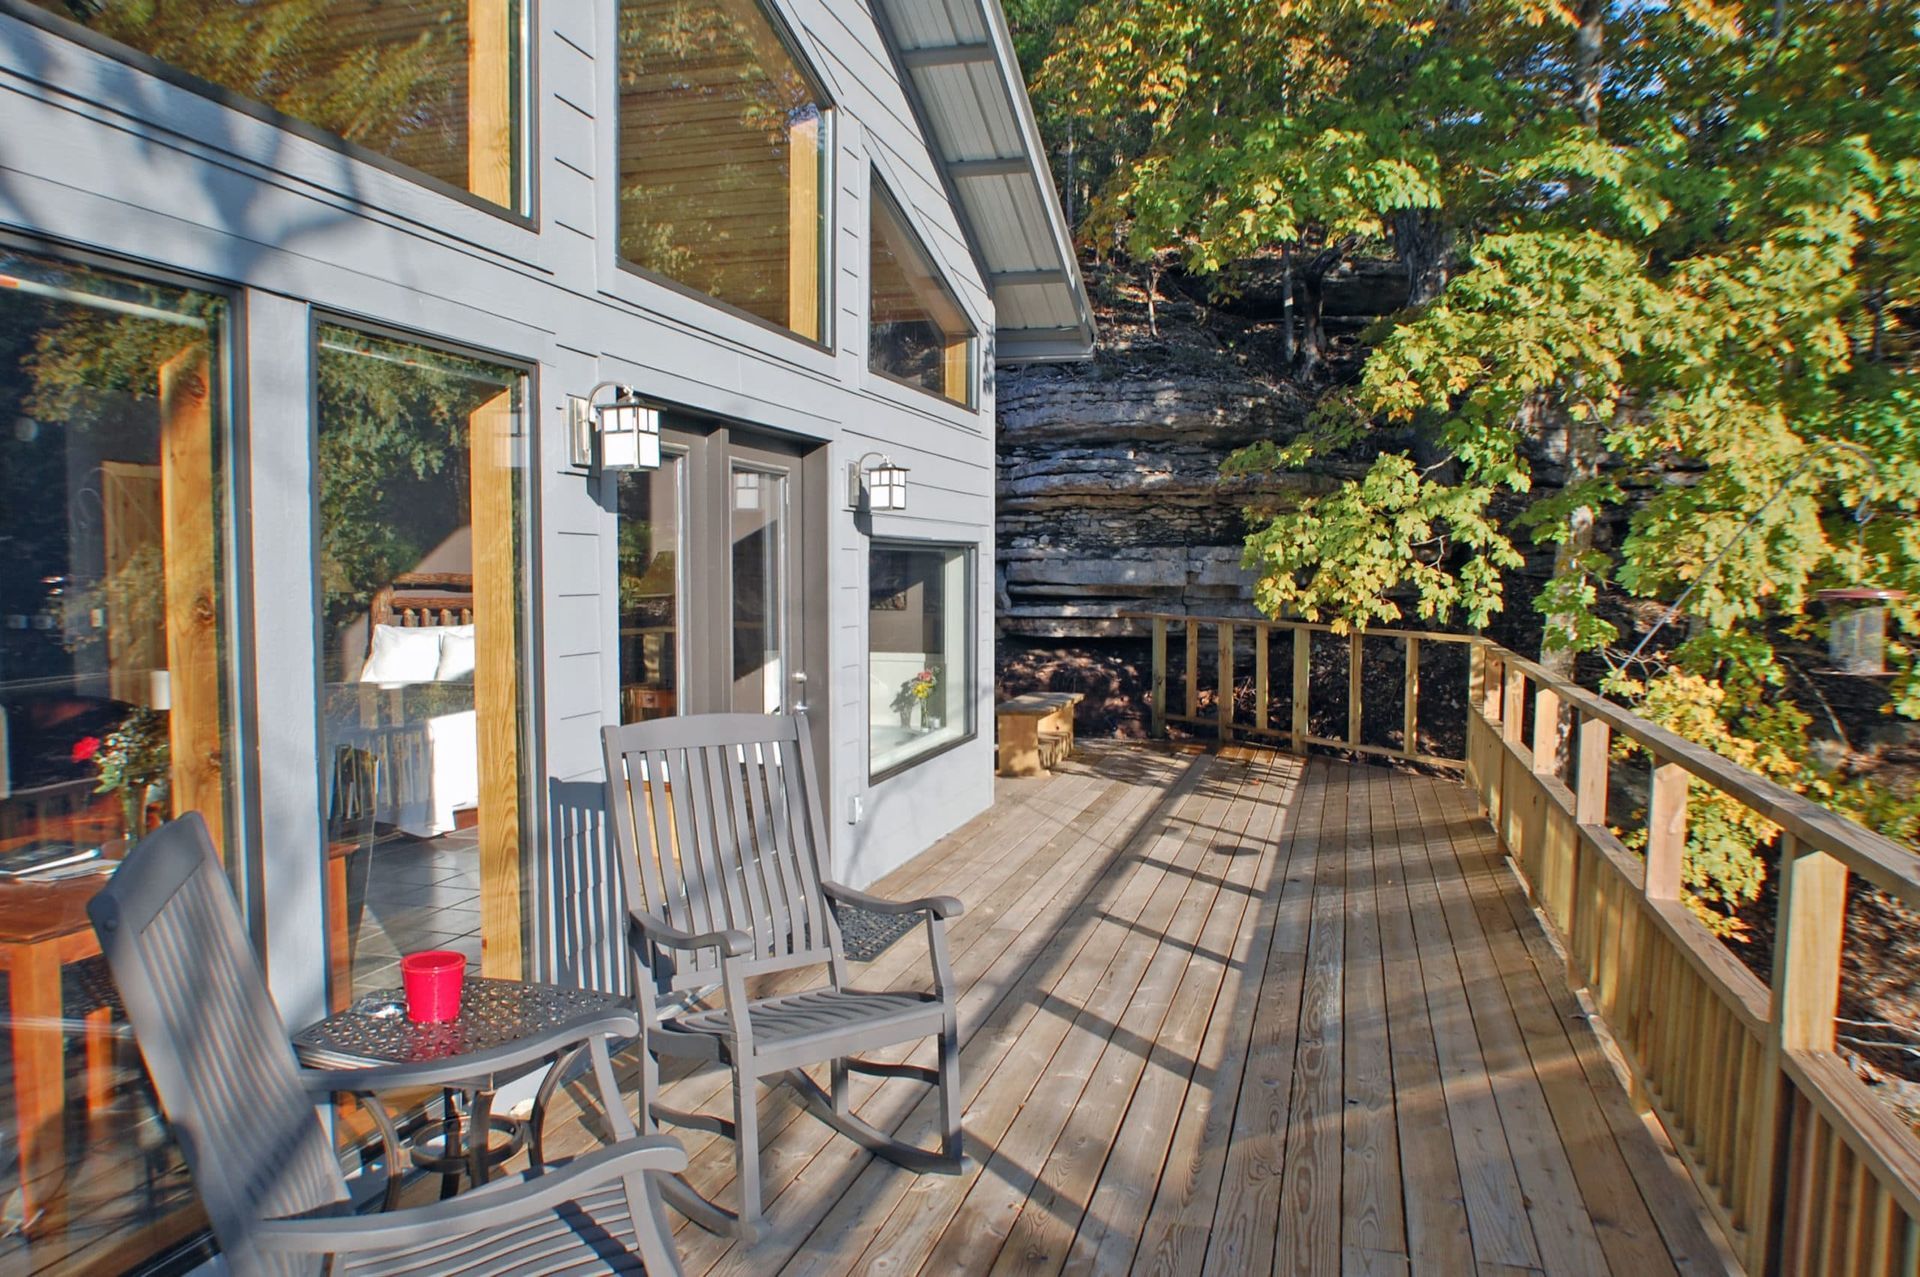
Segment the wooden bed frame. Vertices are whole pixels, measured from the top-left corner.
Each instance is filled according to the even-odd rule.
[[[415,627],[473,624],[475,612],[472,575],[464,573],[412,572],[398,575],[374,595],[369,608],[368,646],[370,651],[375,627],[381,625]]]

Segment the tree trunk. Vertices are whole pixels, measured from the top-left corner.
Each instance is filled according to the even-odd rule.
[[[1451,246],[1451,234],[1444,225],[1438,209],[1404,209],[1393,214],[1392,229],[1396,252],[1406,271],[1408,283],[1408,307],[1418,307],[1429,303],[1440,295],[1447,281],[1447,259]]]
[[[1315,266],[1296,272],[1297,309],[1300,317],[1300,333],[1293,360],[1293,372],[1296,377],[1309,377],[1318,372],[1324,363],[1326,351],[1326,338],[1322,320],[1324,267]]]

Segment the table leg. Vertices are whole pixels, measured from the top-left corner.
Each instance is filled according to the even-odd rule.
[[[22,1216],[30,1233],[43,1236],[64,1227],[65,1201],[60,1189],[66,1173],[64,1044],[61,1028],[61,965],[54,945],[22,945],[13,951],[11,966],[11,1004],[15,1097],[20,1156]]]
[[[472,1187],[477,1188],[486,1183],[488,1178],[491,1137],[491,1109],[495,1092],[485,1089],[474,1092],[468,1118],[469,1181]]]
[[[461,1147],[461,1121],[456,1104],[455,1092],[449,1089],[444,1092],[445,1127],[443,1137],[442,1154],[449,1162],[458,1157]],[[454,1196],[459,1190],[459,1176],[457,1172],[450,1170],[443,1174],[441,1196],[443,1200]]]

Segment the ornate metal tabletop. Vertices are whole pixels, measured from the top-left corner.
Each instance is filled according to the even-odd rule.
[[[393,1063],[416,1064],[450,1059],[549,1034],[564,1027],[631,1012],[628,1002],[606,993],[538,983],[469,976],[463,984],[461,1013],[452,1021],[419,1024],[406,1017],[401,989],[382,990],[359,999],[349,1008],[296,1033],[292,1040],[304,1064],[322,1067]]]

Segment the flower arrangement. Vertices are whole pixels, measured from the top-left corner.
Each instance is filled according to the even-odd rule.
[[[118,793],[128,838],[136,841],[144,832],[147,807],[166,798],[171,769],[168,725],[162,714],[138,706],[103,740],[94,736],[84,737],[74,743],[71,757],[75,763],[91,762],[97,771],[96,793]]]
[[[927,704],[938,687],[939,675],[934,669],[923,669],[901,684],[891,707],[900,712],[902,726],[913,726],[912,720],[917,719],[924,727]]]

